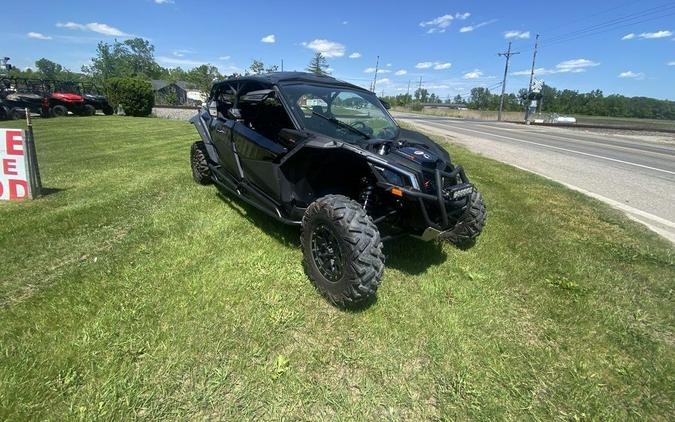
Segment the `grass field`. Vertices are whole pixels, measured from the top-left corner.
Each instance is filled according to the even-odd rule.
[[[624,129],[675,131],[675,120],[650,119],[632,118],[597,116],[591,116],[576,114],[569,114],[577,119],[577,124],[586,125],[595,125],[609,128]],[[395,107],[394,111],[419,114],[460,118],[472,120],[497,120],[497,111],[459,110],[442,108],[432,109],[426,109],[419,111],[412,111],[402,107]],[[504,121],[520,122],[524,122],[524,112],[504,112],[502,117]],[[531,119],[540,118],[545,119],[550,113],[543,113],[541,114],[533,115]]]
[[[470,419],[671,420],[675,417],[674,328],[675,265],[672,246],[606,206],[543,179],[449,145],[448,149],[484,194],[488,208],[488,223],[476,246],[466,250],[408,239],[386,244],[387,266],[377,301],[360,311],[346,312],[332,307],[314,290],[301,269],[298,228],[282,227],[254,209],[192,182],[188,164],[189,145],[197,135],[187,123],[156,119],[94,117],[38,120],[35,129],[44,184],[52,193],[37,201],[0,204],[0,420],[133,419],[172,420],[200,419],[409,420]]]

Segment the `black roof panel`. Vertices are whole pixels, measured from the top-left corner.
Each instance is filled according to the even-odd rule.
[[[316,83],[332,85],[337,85],[363,91],[368,91],[361,87],[334,78],[330,76],[324,76],[306,72],[273,72],[265,74],[244,76],[236,78],[230,78],[215,83],[214,88],[219,84],[233,81],[244,82],[250,81],[276,85],[280,84],[297,82]]]

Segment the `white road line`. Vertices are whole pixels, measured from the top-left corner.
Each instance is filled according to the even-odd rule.
[[[507,136],[489,133],[462,127],[457,129],[466,131],[475,132],[484,135],[502,138],[513,141],[530,144],[552,149],[559,150],[576,154],[597,158],[605,160],[629,165],[666,173],[668,174],[675,175],[675,172],[667,170],[621,160],[594,154],[582,152],[560,147],[519,139]],[[423,120],[415,119],[414,121],[420,124],[425,124],[429,125],[433,124]],[[453,130],[449,128],[445,130]]]

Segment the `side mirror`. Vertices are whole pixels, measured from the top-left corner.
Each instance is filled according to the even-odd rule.
[[[379,100],[385,108],[386,109],[388,110],[391,109],[391,105],[387,102],[382,99],[378,98]]]

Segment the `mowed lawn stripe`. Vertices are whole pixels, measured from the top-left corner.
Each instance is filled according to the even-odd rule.
[[[60,190],[36,201],[0,204],[0,257],[3,263],[0,298],[0,419],[250,419],[254,418],[333,419],[545,418],[666,419],[673,415],[673,247],[603,204],[543,179],[451,146],[445,145],[484,194],[488,208],[488,226],[476,245],[467,250],[403,238],[386,244],[387,266],[377,302],[357,312],[335,310],[314,290],[301,269],[298,229],[279,225],[261,213],[214,189],[192,183],[187,155],[197,133],[187,123],[153,119],[96,117],[36,120],[37,145],[45,187]]]

